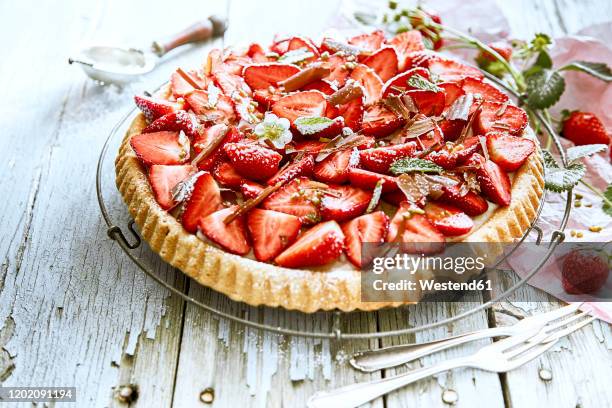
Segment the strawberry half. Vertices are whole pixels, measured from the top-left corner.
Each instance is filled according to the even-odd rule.
[[[230,188],[239,188],[244,181],[245,181],[242,175],[239,174],[231,163],[223,161],[218,163],[217,163],[213,171],[214,178],[220,183],[224,186]]]
[[[380,48],[385,40],[385,33],[381,30],[376,30],[370,33],[362,34],[353,37],[348,40],[348,44],[354,45],[362,49],[370,51],[374,51]]]
[[[162,209],[167,210],[174,207],[175,203],[173,198],[172,189],[180,182],[187,178],[197,170],[191,165],[152,165],[149,169],[148,175],[150,184],[156,200]]]
[[[462,88],[465,93],[470,93],[476,95],[480,95],[480,97],[486,101],[490,101],[495,102],[504,103],[508,101],[509,97],[505,94],[493,86],[485,82],[481,79],[470,77],[463,79]]]
[[[383,211],[378,211],[370,214],[363,215],[345,223],[341,227],[345,237],[345,250],[347,257],[356,267],[361,268],[363,264],[368,264],[367,260],[362,259],[362,243],[380,244],[384,242],[387,232],[389,221],[388,217]]]
[[[610,142],[610,137],[607,132],[605,126],[597,116],[588,112],[575,111],[570,113],[569,117],[563,122],[563,130],[562,135],[573,142],[577,145],[596,144],[604,144],[608,145]]]
[[[458,139],[463,129],[466,125],[467,121],[460,119],[448,120],[450,119],[444,119],[438,122],[439,127],[444,136],[445,141],[454,141]]]
[[[372,193],[352,186],[339,186],[330,186],[325,192],[321,202],[321,215],[323,220],[334,220],[340,222],[354,217],[364,213],[372,197]]]
[[[363,64],[373,69],[378,75],[383,82],[385,82],[396,75],[398,71],[398,58],[397,53],[393,47],[385,47],[376,52],[364,60]]]
[[[517,171],[534,151],[536,147],[533,141],[523,137],[519,137],[500,132],[490,132],[486,134],[486,144],[490,159],[504,170],[510,172]]]
[[[314,90],[319,91],[326,95],[330,95],[334,93],[336,90],[329,81],[325,80],[318,80],[314,82],[309,83],[300,89],[304,91],[309,90]]]
[[[304,176],[310,176],[312,175],[315,163],[312,155],[307,154],[300,159],[294,162],[289,164],[278,172],[278,173],[268,180],[267,183],[269,186],[275,185],[279,182],[283,184],[297,177]]]
[[[361,127],[363,122],[364,110],[364,99],[362,96],[361,98],[357,98],[345,104],[338,106],[337,111],[340,116],[344,119],[344,126],[349,128],[355,132],[357,132]]]
[[[325,116],[327,102],[323,93],[316,91],[301,91],[282,97],[273,105],[272,110],[277,116],[287,118],[292,123],[299,117]]]
[[[189,199],[186,203],[181,219],[183,227],[190,233],[195,233],[201,220],[205,217],[221,208],[222,204],[221,195],[218,185],[209,173],[204,173],[198,177],[193,186],[193,190]]]
[[[228,224],[223,221],[234,212],[236,211],[238,206],[233,206],[216,211],[201,219],[198,226],[203,235],[212,241],[221,246],[229,252],[240,255],[245,255],[250,251],[244,219],[243,217],[238,217]]]
[[[442,81],[455,82],[461,81],[463,78],[472,77],[479,79],[485,78],[481,71],[476,68],[459,62],[454,60],[438,57],[428,59],[427,64],[431,73],[437,75]]]
[[[230,97],[251,95],[251,91],[250,87],[246,84],[245,80],[239,75],[232,74],[224,71],[217,71],[214,73],[214,77],[216,84],[220,87],[224,94]]]
[[[256,90],[261,89],[266,90],[271,86],[276,88],[278,83],[290,77],[300,71],[300,70],[297,66],[293,65],[277,63],[265,63],[263,64],[254,64],[245,67],[243,71],[243,77],[245,81],[251,89]]]
[[[379,173],[388,173],[390,165],[400,158],[411,157],[417,149],[417,146],[415,142],[406,143],[362,150],[360,153],[360,165],[368,170]]]
[[[482,136],[490,131],[504,131],[514,135],[518,135],[524,130],[528,123],[528,118],[526,112],[522,109],[513,105],[509,105],[505,103],[489,102],[484,102],[481,106],[481,110],[477,118],[474,123],[474,132]]]
[[[417,89],[419,90],[413,90],[406,92],[414,101],[420,113],[427,116],[440,116],[446,105],[446,97],[444,91],[439,92]]]
[[[422,210],[403,201],[392,219],[389,226],[389,230],[386,238],[387,242],[399,242],[403,243],[401,247],[404,252],[411,253],[415,253],[430,254],[439,252],[443,250],[445,241],[444,237],[428,220],[425,216],[421,214]]]
[[[335,83],[335,85],[339,88],[345,85],[347,79],[350,72],[346,67],[346,60],[343,56],[337,55],[332,55],[325,61],[323,61],[323,67],[330,69],[330,73],[327,77],[323,78],[331,83]]]
[[[130,144],[136,155],[145,165],[162,164],[169,165],[185,163],[189,158],[190,145],[189,140],[182,132],[162,131],[153,133],[144,133],[132,136],[130,139]]]
[[[441,201],[452,205],[458,208],[470,216],[474,217],[485,213],[488,209],[488,203],[484,198],[472,191],[468,191],[466,195],[462,195],[459,186],[443,187],[443,195],[438,199]]]
[[[406,90],[411,90],[415,89],[408,84],[408,80],[413,76],[418,75],[428,80],[430,79],[430,75],[428,69],[417,67],[401,73],[390,79],[386,82],[382,90],[382,97],[385,98],[392,94],[397,95]]]
[[[508,206],[511,201],[511,182],[507,173],[491,160],[487,160],[476,152],[468,162],[468,164],[477,166],[476,174],[482,193],[491,201],[501,206]]]
[[[185,99],[193,111],[198,115],[202,115],[204,120],[204,121],[217,123],[222,122],[228,124],[233,123],[237,119],[234,108],[234,103],[230,98],[223,94],[219,94],[216,101],[211,101],[216,103],[212,104],[207,91],[197,90],[185,96]]]
[[[334,183],[340,184],[346,182],[348,179],[348,170],[352,151],[350,149],[346,150],[340,151],[333,153],[323,160],[315,164],[313,171],[315,178],[323,182]]]
[[[416,30],[410,30],[397,35],[387,42],[394,47],[397,53],[399,62],[398,67],[400,71],[405,71],[407,64],[407,57],[411,52],[420,51],[425,49],[421,33]]]
[[[474,224],[473,220],[463,212],[457,208],[447,204],[428,202],[424,208],[426,217],[433,226],[439,231],[446,236],[458,236],[466,234],[473,228]]]
[[[198,168],[202,170],[211,170],[218,162],[224,158],[223,146],[228,143],[237,142],[243,139],[242,135],[235,127],[231,127],[227,132],[220,144],[206,157],[202,159],[198,162]],[[224,124],[216,124],[205,129],[201,132],[198,135],[193,141],[194,152],[196,156],[204,149],[220,136],[220,132],[224,132],[226,128]]]
[[[362,134],[378,137],[383,137],[390,134],[402,126],[405,122],[405,120],[381,104],[376,104],[367,108],[364,114],[362,126]]]
[[[294,242],[297,237],[302,225],[298,217],[280,212],[254,208],[250,211],[247,217],[247,225],[253,244],[254,254],[257,260],[264,262],[270,261],[278,255],[288,246]]]
[[[450,107],[457,99],[465,94],[465,92],[459,84],[451,82],[444,82],[442,83],[438,83],[437,86],[443,89],[445,94],[445,108]]]
[[[175,71],[171,75],[170,81],[170,85],[171,91],[173,96],[178,97],[182,97],[196,89],[182,77],[179,73]],[[190,71],[186,74],[198,85],[198,89],[206,89],[210,81],[208,77],[200,76],[196,71]]]
[[[382,192],[391,192],[397,190],[398,186],[395,177],[381,174],[361,169],[354,168],[350,168],[348,173],[349,180],[352,185],[365,189],[370,190],[374,189],[379,180],[383,180]]]
[[[320,219],[319,209],[321,197],[320,186],[314,182],[305,177],[300,177],[293,180],[265,199],[262,204],[262,208],[281,212],[299,217],[301,222],[305,224],[312,224]]]
[[[307,231],[296,242],[275,258],[275,262],[281,266],[294,268],[299,267],[319,266],[324,265],[338,258],[342,253],[343,249],[344,235],[339,225],[334,221],[329,221],[320,224]]]
[[[247,178],[258,180],[265,180],[273,176],[278,170],[279,163],[282,159],[282,155],[270,149],[257,144],[239,142],[239,143],[226,143],[223,148],[227,156],[238,173]]]
[[[376,72],[371,68],[362,64],[358,64],[353,70],[349,77],[363,86],[365,98],[365,104],[368,105],[375,103],[382,95],[383,82]]]
[[[179,110],[165,115],[157,119],[143,129],[142,133],[152,133],[162,131],[173,131],[177,132],[182,131],[191,139],[195,138],[199,131],[200,127],[196,119],[193,115],[181,110]]]
[[[314,55],[304,60],[307,62],[311,62],[315,61],[319,57],[319,53],[317,48],[311,40],[303,37],[294,37],[289,40],[287,52],[304,48],[311,52]]]
[[[134,99],[137,106],[141,111],[149,123],[160,117],[180,109],[181,108],[179,104],[167,101],[162,99],[158,99],[146,96],[135,96]]]
[[[246,200],[251,199],[256,197],[265,189],[261,184],[248,180],[244,180],[240,185],[240,190]]]

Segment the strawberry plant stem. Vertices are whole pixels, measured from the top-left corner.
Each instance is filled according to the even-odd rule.
[[[597,195],[602,198],[603,202],[609,206],[612,207],[612,201],[606,198],[606,196],[600,191],[589,183],[581,179],[580,182],[582,184],[590,190]]]

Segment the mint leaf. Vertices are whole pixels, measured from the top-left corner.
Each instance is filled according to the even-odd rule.
[[[282,55],[277,61],[288,64],[292,64],[300,62],[305,60],[314,56],[312,52],[305,47],[289,51]]]
[[[312,135],[320,132],[326,129],[333,124],[334,120],[324,117],[299,117],[293,122],[299,132],[303,135]]]
[[[586,172],[586,167],[580,163],[570,163],[566,169],[560,168],[557,162],[548,151],[543,151],[545,171],[545,188],[558,193],[569,190],[575,186],[584,175]]]
[[[366,213],[371,213],[375,209],[378,204],[379,203],[382,192],[384,182],[383,178],[377,182],[373,191],[373,194],[371,199],[366,210]]]
[[[397,175],[405,173],[415,172],[430,173],[442,173],[443,168],[432,162],[431,161],[417,158],[404,158],[396,160],[390,167],[390,171],[394,174]]]
[[[586,157],[602,151],[608,147],[604,144],[591,144],[589,145],[585,145],[568,148],[566,152],[567,156],[568,162],[572,162],[578,159]]]
[[[528,95],[527,102],[530,107],[534,109],[545,109],[555,104],[559,99],[565,89],[565,82],[562,76],[557,71],[545,69],[533,74],[527,78],[527,89]]]
[[[435,92],[440,92],[443,90],[433,83],[426,79],[420,75],[417,74],[412,76],[408,79],[407,84],[411,87],[422,90],[430,91]]]
[[[604,196],[604,202],[602,208],[605,213],[611,216],[612,216],[612,184],[608,185],[608,186],[603,194]]]
[[[562,67],[560,70],[571,70],[580,71],[588,74],[606,82],[612,82],[612,72],[610,68],[607,64],[603,63],[592,62],[584,61],[574,61]]]

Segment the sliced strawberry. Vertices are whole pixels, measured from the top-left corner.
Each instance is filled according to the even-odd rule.
[[[471,165],[477,166],[476,174],[482,193],[491,201],[501,206],[508,206],[511,201],[511,182],[507,173],[491,160],[487,160],[479,154],[474,154],[468,162]]]
[[[383,104],[376,104],[367,108],[364,114],[362,129],[362,134],[378,137],[383,137],[390,134],[399,128],[405,123],[404,119],[385,107]]]
[[[223,146],[228,143],[238,142],[243,139],[242,134],[235,127],[231,127],[221,142],[209,155],[198,162],[198,168],[202,170],[211,170],[224,156]],[[217,124],[204,129],[193,141],[193,146],[196,157],[203,149],[205,149],[219,137],[221,132],[225,132],[226,128],[224,124]]]
[[[452,147],[445,146],[441,149],[428,154],[427,159],[432,161],[447,170],[451,170],[462,164],[481,148],[478,138],[469,138],[462,144],[456,145]],[[472,142],[474,139],[475,143]]]
[[[389,192],[383,194],[381,198],[386,202],[393,205],[398,206],[399,206],[401,202],[406,201],[406,195],[400,190],[397,190]]]
[[[486,144],[490,159],[498,165],[504,170],[508,172],[512,172],[518,170],[534,151],[536,147],[534,142],[523,137],[514,136],[501,132],[489,132],[486,136]]]
[[[240,143],[228,143],[224,145],[224,150],[227,156],[238,173],[247,178],[257,180],[265,180],[273,176],[278,170],[279,163],[282,159],[282,155],[273,150],[257,144]]]
[[[349,180],[352,185],[365,189],[370,190],[374,189],[379,180],[383,180],[382,192],[391,192],[397,190],[398,186],[395,177],[381,174],[361,169],[354,168],[350,168],[348,174]]]
[[[385,36],[383,30],[376,30],[372,32],[365,34],[361,34],[353,37],[348,40],[348,44],[354,45],[362,49],[370,51],[375,51],[379,49],[382,45],[385,40]]]
[[[200,127],[196,119],[193,115],[181,110],[179,110],[165,115],[157,119],[143,129],[142,133],[152,133],[162,131],[173,131],[177,132],[182,131],[191,139],[197,137]]]
[[[309,154],[305,154],[301,159],[294,162],[288,165],[281,170],[275,175],[267,181],[267,185],[275,185],[280,182],[281,183],[285,183],[297,177],[302,176],[311,176],[315,165],[313,156]]]
[[[248,241],[244,218],[242,217],[237,217],[228,224],[225,224],[225,219],[237,210],[237,206],[231,206],[217,211],[201,219],[198,226],[201,232],[209,239],[222,247],[229,252],[236,254],[243,255],[247,254],[251,250]]]
[[[196,89],[188,82],[176,71],[171,74],[170,82],[170,86],[173,96],[178,97],[182,97]],[[201,75],[194,71],[189,71],[187,74],[192,80],[194,82],[198,85],[198,89],[206,89],[211,80],[207,77]]]
[[[435,60],[440,58],[439,54],[431,50],[414,51],[408,54],[406,58],[406,69],[410,69],[418,67],[428,68],[430,61]]]
[[[283,96],[279,91],[275,89],[274,92],[270,92],[267,88],[266,90],[261,89],[253,91],[253,100],[257,102],[259,110],[263,112],[270,110],[273,105]]]
[[[213,175],[217,181],[226,187],[231,188],[239,188],[241,184],[245,181],[243,176],[239,174],[231,163],[224,161],[217,163],[213,171]]]
[[[399,74],[388,80],[385,84],[382,90],[382,94],[383,98],[385,98],[392,94],[396,95],[401,93],[402,91],[415,89],[408,84],[408,80],[413,76],[418,75],[428,80],[430,79],[429,71],[427,69],[418,67],[420,68],[414,68],[407,71]]]
[[[319,208],[321,197],[320,185],[305,177],[299,177],[286,184],[263,201],[262,208],[281,212],[299,217],[301,222],[308,224],[316,223],[320,218]]]
[[[465,94],[465,93],[461,86],[456,83],[450,82],[444,82],[442,83],[438,83],[437,86],[443,89],[445,93],[445,108],[449,107],[461,96]]]
[[[321,215],[323,220],[334,220],[340,222],[363,214],[367,208],[369,203],[372,198],[372,193],[358,188],[347,185],[344,186],[336,185],[328,188],[323,197],[321,203]]]
[[[326,138],[332,138],[340,134],[342,130],[345,125],[344,118],[340,116],[329,122],[325,127],[320,125],[309,126],[308,124],[303,122],[295,125],[297,130],[302,136],[315,139]]]
[[[197,170],[191,165],[152,165],[149,169],[149,181],[156,200],[162,209],[166,210],[172,208],[175,204],[173,198],[172,189],[180,182],[187,178]]]
[[[300,49],[305,48],[309,51],[313,53],[312,57],[306,59],[305,61],[310,62],[315,61],[319,57],[319,53],[317,48],[311,40],[303,37],[294,37],[289,40],[287,51],[291,51]]]
[[[513,105],[509,105],[505,103],[489,102],[484,102],[481,106],[481,110],[477,118],[474,123],[474,133],[483,135],[491,131],[504,131],[514,135],[520,135],[528,123],[528,118],[526,112],[522,109]]]
[[[319,81],[311,82],[300,89],[304,91],[309,90],[314,90],[319,91],[326,95],[330,95],[334,93],[336,90],[328,80],[317,80]]]
[[[380,244],[384,242],[387,232],[389,221],[388,217],[383,211],[378,211],[370,214],[363,215],[345,223],[341,227],[345,237],[345,249],[348,260],[359,268],[364,264],[367,264],[367,260],[362,259],[362,243]]]
[[[281,253],[284,249],[295,241],[302,225],[298,217],[280,212],[255,208],[248,213],[247,220],[247,225],[253,244],[254,252],[256,259],[263,262],[267,262],[271,260]]]
[[[223,94],[218,95],[216,103],[212,105],[207,91],[197,90],[185,96],[185,99],[193,111],[198,115],[202,115],[203,119],[208,122],[213,122],[217,123],[221,122],[229,124],[236,120],[236,116],[233,102],[230,98]]]
[[[295,142],[293,146],[295,150],[299,152],[302,151],[308,153],[317,153],[325,147],[328,143],[317,140],[304,140],[302,141]]]
[[[484,198],[472,191],[468,191],[467,194],[462,195],[459,186],[453,186],[451,187],[444,187],[444,192],[440,199],[440,201],[453,205],[472,217],[480,215],[484,213],[488,210],[488,203]]]
[[[438,92],[418,89],[420,90],[413,90],[406,92],[414,101],[420,113],[427,116],[438,116],[444,111],[446,97],[444,91]]]
[[[169,131],[161,131],[153,133],[144,133],[132,136],[130,139],[130,144],[137,156],[145,165],[162,164],[169,165],[185,163],[189,158],[190,145],[189,140],[184,133]]]
[[[458,236],[466,234],[473,228],[474,224],[473,220],[463,212],[457,208],[447,204],[428,202],[425,207],[425,215],[431,224],[439,231],[446,236]]]
[[[389,170],[390,165],[398,159],[406,157],[411,157],[417,149],[417,146],[415,142],[410,142],[408,143],[400,144],[382,147],[368,149],[360,151],[360,165],[366,169],[374,172],[386,174]]]
[[[432,130],[427,133],[416,138],[416,141],[421,150],[426,150],[430,148],[435,145],[440,145],[444,143],[444,137],[440,128],[436,125],[433,130]]]
[[[415,206],[410,205],[406,202],[402,202],[390,223],[387,238],[387,242],[402,242],[402,250],[409,253],[415,253],[430,254],[439,252],[443,250],[445,241],[444,237],[428,220],[425,216],[421,214],[422,210]]]
[[[348,174],[349,164],[352,152],[349,148],[348,150],[339,151],[333,153],[323,160],[315,164],[314,171],[314,175],[317,180],[328,183],[335,183],[340,184],[346,182],[348,179]]]
[[[198,177],[193,186],[193,190],[189,199],[186,203],[181,219],[183,227],[190,233],[195,233],[201,220],[205,217],[221,208],[222,204],[221,195],[218,185],[209,173],[204,173]]]
[[[152,97],[144,96],[135,96],[134,99],[137,106],[143,113],[148,122],[151,122],[160,117],[175,111],[181,109],[181,106],[177,103],[171,102],[161,99],[157,99]]]
[[[384,83],[397,74],[398,70],[398,58],[397,53],[393,47],[385,47],[376,52],[364,60],[363,64],[373,69],[378,75]]]
[[[220,87],[224,94],[232,98],[234,97],[251,95],[251,91],[250,87],[246,84],[245,80],[239,75],[232,74],[224,71],[216,71],[214,74],[214,78],[217,85]]]
[[[397,35],[387,42],[394,47],[397,53],[399,62],[398,67],[400,71],[405,71],[407,64],[407,56],[412,52],[417,51],[421,51],[425,49],[421,33],[416,30],[410,30]]]
[[[345,127],[348,127],[355,132],[361,128],[363,122],[364,110],[364,97],[360,98],[357,98],[345,104],[338,106],[337,110],[339,115],[343,116]]]
[[[480,98],[486,101],[498,102],[503,103],[509,100],[508,96],[493,86],[485,82],[481,79],[470,77],[468,77],[463,80],[462,87],[465,93],[470,93],[476,95],[474,96],[480,95]]]
[[[324,116],[327,104],[324,94],[317,91],[301,91],[285,96],[280,99],[273,105],[272,110],[277,116],[289,119],[292,123],[299,117]]]
[[[363,64],[358,64],[353,70],[350,76],[350,78],[361,84],[364,89],[365,103],[367,105],[373,104],[381,98],[383,83],[381,79],[373,69]]]
[[[442,81],[455,82],[461,81],[463,79],[469,77],[480,79],[484,78],[484,75],[476,68],[459,62],[454,60],[437,57],[429,60],[427,64],[431,73],[437,75]]]
[[[240,185],[240,190],[246,200],[251,199],[256,197],[264,190],[264,186],[258,183],[248,180],[244,180]]]
[[[279,265],[285,267],[300,267],[319,266],[327,264],[340,256],[343,250],[344,235],[339,225],[334,221],[329,221],[320,224],[307,231],[296,242],[275,258],[275,262]]]
[[[259,63],[269,62],[268,61],[268,57],[266,57],[266,52],[265,50],[260,44],[256,43],[251,43],[247,51],[247,56],[251,58],[254,62]]]
[[[276,87],[278,83],[290,77],[300,71],[300,70],[297,66],[293,65],[277,63],[264,63],[262,64],[255,64],[244,67],[243,78],[252,90],[262,89],[266,90],[271,86]]]
[[[285,53],[288,49],[289,42],[290,38],[286,37],[283,37],[278,34],[277,33],[274,37],[274,41],[270,47],[270,50],[277,53],[281,55]]]
[[[350,72],[346,66],[346,60],[343,56],[337,55],[332,55],[325,61],[323,61],[323,66],[330,69],[330,74],[324,79],[334,84],[339,88],[345,85],[347,79]]]
[[[437,123],[444,136],[445,141],[454,141],[460,136],[463,129],[466,125],[467,121],[460,119],[448,120],[450,119],[444,119]]]

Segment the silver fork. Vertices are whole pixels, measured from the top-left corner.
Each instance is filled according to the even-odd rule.
[[[311,396],[307,402],[308,408],[321,408],[325,407],[344,408],[353,408],[365,403],[385,394],[419,380],[441,372],[461,367],[470,367],[495,372],[505,372],[516,368],[530,361],[549,349],[562,337],[592,322],[595,318],[590,316],[586,319],[579,319],[588,314],[584,313],[575,315],[565,321],[543,328],[534,336],[532,331],[518,334],[488,345],[471,355],[441,362],[435,365],[418,369],[404,374],[368,382],[359,383],[328,391],[320,391]]]
[[[486,338],[507,336],[530,331],[534,334],[549,323],[574,313],[583,303],[574,303],[567,306],[545,313],[523,319],[514,325],[508,326],[491,328],[462,334],[443,339],[425,343],[394,346],[373,350],[363,351],[355,353],[349,361],[354,368],[364,372],[371,372],[404,364],[430,354],[469,342]]]

